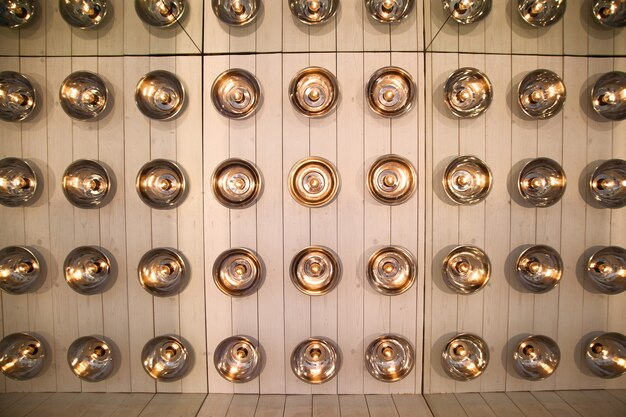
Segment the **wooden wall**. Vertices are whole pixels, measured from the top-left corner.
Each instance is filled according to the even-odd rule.
[[[52,361],[42,375],[27,383],[0,378],[0,391],[69,391],[331,393],[446,392],[626,387],[624,378],[608,382],[589,376],[580,366],[580,338],[605,330],[624,332],[625,297],[596,294],[582,277],[582,262],[596,245],[625,245],[626,210],[600,210],[587,205],[588,196],[579,189],[593,161],[626,156],[625,124],[598,121],[589,111],[588,88],[601,73],[614,69],[626,70],[626,31],[604,30],[588,18],[589,1],[571,1],[564,19],[548,30],[524,27],[511,2],[495,1],[490,17],[470,27],[446,21],[439,0],[417,0],[415,12],[397,27],[378,25],[368,17],[360,0],[343,0],[338,15],[321,28],[297,25],[283,0],[264,1],[264,13],[248,28],[229,28],[217,22],[208,1],[192,0],[182,26],[159,31],[146,26],[135,16],[134,1],[113,0],[113,19],[94,33],[70,29],[57,13],[56,2],[42,2],[42,17],[30,28],[14,31],[0,29],[0,70],[20,70],[35,82],[41,104],[34,119],[20,124],[0,122],[0,157],[20,156],[34,163],[42,173],[43,195],[32,207],[0,209],[0,246],[27,245],[41,252],[48,269],[43,287],[26,296],[0,295],[0,336],[19,331],[36,331],[50,343]],[[510,198],[521,161],[546,155],[562,163],[570,182],[563,201],[550,209],[527,209]],[[391,121],[375,116],[364,100],[364,86],[372,72],[385,65],[397,65],[412,73],[418,84],[418,104],[409,114]],[[98,210],[74,209],[63,196],[59,181],[66,166],[78,158],[99,159],[111,168],[117,186],[112,203]],[[60,267],[69,250],[83,244],[100,245],[114,255],[118,273],[114,287],[99,296],[77,295],[64,283]],[[285,180],[294,162],[309,155],[326,157],[338,167],[342,186],[337,200],[325,208],[305,209],[292,200]],[[210,178],[216,165],[231,156],[253,160],[263,173],[266,188],[258,204],[245,210],[229,210],[220,205],[210,191]],[[140,166],[154,158],[178,160],[189,177],[190,193],[178,210],[150,210],[138,197],[133,183]],[[111,112],[99,122],[74,122],[61,111],[57,91],[64,77],[78,69],[96,71],[106,80],[114,100]],[[337,113],[311,121],[293,111],[286,90],[294,73],[309,65],[321,65],[337,75],[342,93]],[[485,115],[471,121],[452,119],[441,101],[443,80],[461,65],[484,69],[494,85],[495,101]],[[290,282],[287,268],[294,254],[309,244],[324,244],[339,253],[344,273],[338,289],[322,297],[303,296]],[[267,267],[267,280],[256,295],[233,300],[217,290],[210,274],[215,258],[227,248],[242,246],[257,250]],[[373,250],[385,244],[404,245],[418,257],[419,275],[416,285],[400,297],[386,297],[373,291],[364,277],[364,266]],[[166,69],[179,75],[188,92],[188,104],[180,118],[166,122],[149,121],[135,107],[133,92],[139,78],[152,69]],[[179,296],[154,299],[139,286],[136,271],[138,260],[149,248],[163,246],[179,248],[191,266],[191,282]],[[217,114],[210,100],[210,87],[217,74],[233,66],[250,70],[261,82],[264,102],[254,118],[232,122]],[[516,85],[527,71],[547,67],[562,75],[569,92],[565,110],[553,119],[539,122],[523,119],[515,105]],[[368,167],[378,156],[392,152],[408,157],[418,169],[418,193],[406,204],[391,208],[373,201],[364,182]],[[451,206],[443,196],[441,177],[446,162],[463,153],[484,158],[494,173],[494,188],[486,202],[470,207]],[[474,244],[486,249],[494,267],[492,282],[473,296],[456,296],[443,286],[438,268],[447,249],[456,244]],[[417,349],[416,370],[397,385],[377,383],[363,367],[363,352],[369,342],[385,331],[405,335]],[[345,361],[338,378],[317,388],[305,385],[292,376],[288,359],[294,346],[306,337],[323,335],[338,341]],[[179,383],[155,383],[143,371],[139,357],[143,344],[154,335],[178,333],[193,346],[195,362],[191,373]],[[211,358],[218,342],[234,333],[257,337],[268,356],[264,374],[249,384],[233,385],[218,377]],[[514,259],[525,244],[546,243],[560,250],[567,270],[559,288],[537,296],[523,291],[512,274]],[[73,340],[88,333],[111,337],[121,354],[119,368],[109,380],[97,384],[81,383],[66,366],[66,349]],[[481,334],[490,346],[492,360],[486,373],[476,381],[457,384],[442,374],[439,357],[444,341],[459,330]],[[564,358],[554,378],[531,384],[513,375],[509,352],[521,335],[543,333],[559,341]]]

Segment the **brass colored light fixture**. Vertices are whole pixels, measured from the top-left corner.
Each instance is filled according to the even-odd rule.
[[[101,207],[107,203],[109,194],[111,187],[110,177],[106,168],[95,160],[78,160],[69,165],[65,171],[62,180],[62,188],[65,196],[70,203],[76,207],[85,209]]]
[[[372,74],[366,86],[366,95],[368,104],[371,110],[381,116],[389,118],[395,118],[403,115],[409,112],[415,103],[417,86],[413,78],[408,72],[401,68],[393,66],[388,66],[379,69]]]
[[[262,370],[264,360],[261,349],[257,341],[247,336],[234,336],[226,339],[219,343],[214,352],[214,365],[220,376],[229,381],[235,383],[243,383],[248,382],[258,377]]]
[[[303,23],[309,25],[315,25],[324,23],[330,20],[336,13],[339,6],[339,0],[288,0],[289,7],[293,16]]]
[[[217,257],[214,263],[212,272],[214,281],[219,290],[232,297],[243,297],[255,293],[261,285],[265,274],[263,263],[257,254],[250,250],[245,248],[234,248],[225,251]]]
[[[314,296],[326,294],[336,288],[341,278],[342,272],[341,264],[338,255],[328,248],[323,246],[310,246],[303,249],[294,256],[290,265],[290,278],[295,287],[304,294]]]
[[[552,117],[561,111],[566,99],[566,91],[565,86],[561,78],[555,73],[549,70],[542,69],[538,69],[527,74],[518,86],[518,102],[523,112],[532,119],[544,119]]]
[[[365,6],[370,16],[375,20],[382,23],[394,23],[402,21],[411,13],[415,6],[415,0],[365,0]]]
[[[367,183],[370,193],[378,202],[388,205],[398,205],[406,202],[412,197],[416,190],[417,184],[417,173],[412,163],[407,159],[395,154],[384,155],[375,160],[369,170]]]
[[[517,8],[520,15],[525,22],[534,27],[546,27],[552,25],[561,19],[565,13],[566,5],[566,0],[517,0]]]
[[[387,246],[376,251],[369,257],[367,268],[367,277],[370,284],[374,290],[384,295],[392,296],[401,294],[405,292],[414,284],[417,273],[416,261],[413,255],[405,248],[398,246]]]
[[[339,176],[333,164],[329,161],[320,157],[309,157],[298,161],[291,169],[288,180],[290,194],[298,203],[306,207],[321,207],[331,203],[336,196],[339,190]]]
[[[541,293],[546,292],[552,289],[559,283],[563,273],[563,262],[559,253],[551,247],[544,245],[536,245],[528,248],[521,253],[517,260],[516,266],[518,277],[525,288],[533,292]]]
[[[139,81],[136,87],[135,94],[135,101],[138,108],[145,116],[155,120],[166,120],[171,119],[178,115],[183,108],[185,100],[185,92],[182,84],[175,74],[164,70],[156,70],[145,74]]]
[[[211,97],[213,104],[219,113],[230,119],[244,119],[253,115],[256,111],[261,101],[261,88],[259,83],[255,76],[250,72],[243,69],[236,68],[223,71],[214,81],[211,90]]]
[[[181,20],[186,10],[186,0],[135,0],[135,10],[139,18],[148,25],[154,27],[163,28],[171,26]]]
[[[456,158],[448,164],[444,173],[443,180],[443,185],[446,195],[454,202],[461,205],[467,205],[476,204],[486,199],[490,192],[492,184],[492,175],[491,171],[485,162],[474,156],[469,155]]]
[[[98,27],[106,17],[108,9],[108,0],[59,0],[59,11],[63,19],[71,26],[81,29],[92,29]]]
[[[311,384],[321,384],[330,380],[336,376],[340,369],[342,360],[340,351],[337,345],[330,339],[323,337],[315,337],[304,340],[296,346],[291,355],[291,368],[296,377],[302,381]]]
[[[547,158],[536,158],[527,163],[522,169],[519,174],[518,181],[518,190],[523,199],[533,206],[542,208],[551,206],[557,203],[562,197],[565,192],[567,179],[565,173],[560,165],[554,160]]]
[[[106,287],[112,279],[112,269],[111,262],[105,253],[99,249],[93,246],[82,246],[76,248],[69,253],[65,259],[63,267],[65,279],[68,285],[75,291],[81,294],[87,295],[99,293],[103,292]]]
[[[405,378],[412,370],[414,366],[415,357],[414,350],[409,341],[400,336],[389,334],[385,334],[372,341],[368,346],[365,353],[365,362],[366,368],[372,377],[383,382],[396,382]]]
[[[467,333],[461,333],[452,338],[443,349],[441,358],[443,370],[453,379],[461,381],[466,381],[474,379],[482,375],[489,363],[489,348],[483,339],[476,335]]]
[[[40,373],[44,366],[46,358],[46,348],[41,338],[29,333],[14,333],[6,336],[0,341],[0,371],[7,377],[16,380],[22,381],[32,379]]]
[[[614,71],[606,73],[599,78],[594,85],[591,92],[592,100],[592,105],[595,112],[607,120],[618,121],[626,120],[626,72],[618,71]],[[623,3],[622,6],[626,13],[626,3]]]
[[[9,207],[23,206],[30,202],[36,195],[39,181],[32,167],[24,160],[16,158],[5,158],[0,161],[0,204]]]
[[[0,289],[9,294],[20,294],[32,291],[43,277],[41,272],[42,266],[37,256],[28,248],[21,246],[8,246],[0,250]]]
[[[589,369],[596,375],[603,378],[616,378],[626,373],[626,338],[623,334],[617,333],[603,333],[589,341],[585,347],[585,362]]]
[[[479,248],[474,246],[459,246],[450,251],[443,262],[442,271],[444,282],[454,291],[460,294],[469,294],[474,293],[481,289],[488,283],[491,273],[491,263],[486,253]]]
[[[241,209],[249,207],[256,203],[261,196],[263,184],[261,173],[257,167],[251,162],[237,158],[232,158],[224,161],[217,166],[212,176],[211,185],[214,194],[219,203],[227,207],[233,209]]]
[[[145,344],[141,354],[141,358],[144,369],[150,376],[156,380],[163,381],[172,381],[181,379],[185,374],[191,362],[190,353],[184,343],[179,337],[166,335],[153,338]]]
[[[86,336],[78,339],[73,342],[68,349],[67,354],[67,361],[73,373],[83,381],[92,382],[97,382],[102,381],[109,377],[113,372],[116,359],[110,344],[105,338],[97,336]]]
[[[34,16],[39,14],[39,5],[36,0],[4,0],[2,5],[0,7],[0,26],[2,26],[14,29],[23,27],[33,20]]]
[[[610,294],[618,294],[626,291],[626,249],[616,246],[608,246],[600,249],[593,254],[588,261],[586,267],[586,272],[591,281],[597,289],[603,293]]]
[[[179,165],[171,161],[162,159],[155,159],[145,164],[139,172],[136,181],[136,188],[139,195],[143,202],[152,208],[157,209],[171,209],[177,207],[183,202],[185,195],[187,182],[182,169]]]
[[[108,91],[104,82],[101,77],[94,73],[86,71],[76,71],[65,78],[60,88],[59,95],[61,106],[65,113],[70,117],[76,120],[84,121],[97,119],[104,111],[108,103]]]
[[[249,24],[254,21],[258,14],[261,6],[260,0],[212,0],[211,5],[214,13],[221,22],[231,26],[244,26]]]
[[[186,283],[187,268],[183,259],[179,253],[173,250],[165,248],[155,248],[143,255],[139,262],[138,269],[139,280],[142,287],[147,291],[153,295],[163,297],[171,296],[179,293]]]
[[[444,87],[444,101],[451,112],[456,116],[460,118],[471,118],[476,117],[485,112],[491,103],[493,98],[493,90],[491,82],[485,74],[474,68],[469,67],[465,67],[457,70],[450,75],[447,80]]]
[[[482,19],[488,15],[491,9],[492,4],[492,0],[442,0],[444,10],[457,22],[461,24],[468,24],[476,22]]]
[[[592,12],[597,22],[604,26],[611,28],[618,28],[626,26],[626,3],[622,0],[594,0],[592,3]]]
[[[334,111],[339,100],[339,88],[337,80],[334,74],[324,68],[318,67],[307,67],[297,73],[290,82],[289,89],[289,98],[294,108],[300,113],[308,117],[322,117]]]
[[[2,71],[0,74],[0,119],[11,122],[23,121],[28,119],[32,114],[36,106],[36,93],[34,88],[29,79],[22,74],[14,71]]]
[[[518,345],[513,353],[513,362],[515,370],[522,378],[533,381],[542,380],[552,375],[556,370],[559,364],[561,356],[560,350],[556,342],[547,336],[539,335],[535,335],[524,338]]]
[[[621,208],[626,206],[626,161],[619,159],[612,159],[603,162],[594,170],[589,183],[591,195],[601,206],[608,208]]]

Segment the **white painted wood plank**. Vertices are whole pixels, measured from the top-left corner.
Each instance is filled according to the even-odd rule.
[[[450,394],[431,394],[425,395],[425,399],[434,417],[438,417],[467,416],[467,414],[454,395]]]
[[[61,393],[57,392],[52,394],[50,397],[29,413],[27,416],[32,417],[41,415],[45,412],[46,417],[64,417],[78,399],[79,394],[75,393]]]
[[[588,391],[556,391],[557,394],[583,417],[607,417],[616,415],[612,411],[610,406],[603,401],[588,395]]]
[[[458,25],[458,47],[459,51],[471,53],[482,53],[486,51],[486,21],[492,19],[491,12],[487,17],[471,24],[463,25]]]
[[[588,20],[587,31],[588,37],[587,41],[588,45],[588,55],[612,55],[614,50],[615,30],[601,25],[591,14],[588,9],[584,11],[588,14],[587,18]],[[587,3],[590,8],[591,3]]]
[[[25,393],[2,393],[4,394],[0,394],[0,406],[3,410],[7,409],[21,400],[28,394]]]
[[[151,400],[155,394],[135,393],[129,393],[131,394],[126,394],[124,399],[115,410],[115,412],[109,417],[134,417],[138,416]]]
[[[282,52],[303,52],[309,50],[309,26],[297,20],[297,18],[291,13],[288,2],[284,1],[282,3]]]
[[[226,415],[228,417],[253,417],[259,400],[259,395],[251,395],[235,394],[233,397]]]
[[[97,47],[97,54],[101,56],[122,55],[124,52],[124,38],[125,34],[124,29],[124,6],[123,2],[109,2],[108,6],[106,20],[102,22],[96,30],[98,34]]]
[[[335,15],[326,22],[319,25],[313,25],[309,27],[309,52],[327,51],[331,52],[337,50],[337,34],[336,30],[337,22],[337,15]]]
[[[72,27],[64,21],[63,22],[66,26],[70,26],[71,55],[75,56],[94,55],[98,53],[98,43],[99,31],[98,29],[92,30],[88,30]]]
[[[336,395],[313,395],[312,406],[312,417],[340,417],[341,413],[340,414],[339,397]]]
[[[47,33],[46,26],[51,7],[48,2],[39,2],[40,12],[39,18],[34,20],[31,25],[27,25],[26,27],[19,29],[19,54],[23,56],[28,55],[32,55],[41,56],[46,55],[46,35]]]
[[[499,417],[524,417],[524,415],[517,407],[508,397],[505,393],[481,393],[482,396],[488,404],[493,412]]]
[[[128,298],[131,387],[132,392],[154,392],[156,388],[155,382],[144,370],[140,360],[143,347],[147,341],[154,337],[154,324],[152,296],[139,285],[137,269],[140,259],[151,247],[151,209],[141,201],[135,188],[135,179],[142,166],[150,160],[150,122],[136,107],[133,94],[124,94],[124,137],[133,139],[124,141],[124,181],[126,225],[126,266]],[[141,77],[149,71],[149,60],[145,58],[125,57],[124,62],[124,88],[134,88]]]
[[[395,407],[400,417],[431,417],[432,415],[427,403],[422,395],[393,395]]]
[[[337,51],[362,51],[364,43],[363,40],[363,25],[368,23],[363,21],[364,11],[364,2],[359,0],[343,0],[337,15]]]
[[[370,18],[367,8],[363,7],[363,50],[370,52],[379,52],[391,50],[391,26],[388,24],[382,24]]]
[[[427,17],[430,13],[430,33],[426,33],[426,50],[435,52],[444,51],[457,51],[459,42],[459,24],[449,17],[448,13],[445,11],[441,2],[425,0],[425,12]]]
[[[256,51],[256,38],[257,28],[260,20],[256,19],[253,22],[242,27],[229,27],[230,38],[229,41],[229,53],[242,53],[246,52],[248,53]],[[232,55],[231,59],[235,57]]]
[[[257,23],[256,34],[256,43],[255,47],[257,52],[280,52],[282,49],[282,32],[276,29],[282,26],[283,19],[282,14],[282,4],[285,2],[278,0],[267,0],[263,2],[264,9],[262,19]]]
[[[624,403],[626,403],[626,390],[624,389],[610,389],[612,390],[607,390],[607,392]]]
[[[366,395],[366,399],[369,413],[371,417],[399,417],[397,412],[391,395]]]
[[[540,392],[533,392],[532,395],[539,400],[544,407],[555,417],[577,417],[581,416],[560,397],[554,392],[548,392],[542,391]]]
[[[62,18],[58,9],[58,2],[48,2],[47,7],[42,11],[46,14],[45,21],[45,38],[40,38],[45,41],[46,48],[45,52],[46,56],[66,56],[70,55],[72,50],[71,33],[71,28]]]
[[[626,404],[625,404],[614,397],[604,390],[584,390],[580,393],[585,395],[592,403],[597,405],[598,408],[602,410],[600,413],[606,412],[606,415],[617,416],[626,414]]]
[[[100,243],[114,258],[115,283],[102,294],[103,310],[103,334],[112,340],[120,353],[119,369],[106,380],[107,391],[127,392],[131,390],[131,359],[130,350],[128,292],[128,284],[137,285],[136,278],[126,273],[128,266],[126,256],[127,249],[126,244],[126,176],[134,179],[135,172],[126,172],[124,159],[119,157],[125,152],[124,125],[125,102],[123,96],[125,91],[124,78],[124,59],[120,57],[101,57],[98,64],[100,73],[107,83],[110,95],[113,99],[112,104],[104,118],[98,122],[99,144],[99,159],[109,168],[114,186],[114,196],[106,206],[100,209]]]
[[[341,415],[343,417],[353,417],[370,416],[367,408],[367,403],[364,395],[339,395],[339,399]]]
[[[54,394],[50,393],[31,393],[23,394],[19,394],[3,394],[0,400],[0,417],[21,417],[25,416]],[[7,396],[8,401],[3,401],[4,396]],[[15,401],[11,400],[15,399]]]
[[[172,394],[160,393],[155,395],[149,403],[143,410],[140,415],[142,417],[157,417],[165,415],[172,417],[195,417],[197,414],[207,394]]]
[[[283,246],[276,243],[276,236],[283,236],[282,212],[283,190],[287,185],[283,173],[282,148],[283,143],[282,126],[282,101],[284,92],[271,86],[282,85],[282,73],[275,70],[282,67],[282,56],[278,54],[257,56],[257,76],[263,84],[264,101],[256,116],[257,153],[257,167],[261,170],[264,180],[263,194],[257,204],[257,249],[264,262],[266,270],[266,278],[258,293],[259,342],[264,346],[266,355],[266,371],[260,377],[260,393],[285,393],[285,365],[284,320],[285,310],[283,302],[283,285],[290,285],[288,276],[285,282],[283,263],[289,260],[283,257]]]
[[[176,53],[195,54],[202,52],[203,32],[204,27],[203,20],[203,11],[205,6],[203,0],[191,0],[187,2],[187,6],[189,9],[187,12],[187,16],[180,21],[181,29],[184,28],[183,33],[177,34],[175,49]],[[210,8],[210,4],[205,7]]]
[[[343,97],[342,102],[337,111],[337,168],[341,174],[342,186],[337,201],[338,254],[342,262],[343,270],[342,280],[336,291],[339,302],[337,307],[338,323],[338,332],[337,341],[342,351],[343,359],[343,368],[338,376],[338,392],[343,393],[363,393],[364,368],[362,354],[364,347],[363,338],[364,286],[368,286],[365,276],[363,233],[365,184],[364,150],[363,137],[363,112],[368,110],[364,101],[364,93],[363,62],[361,54],[340,54],[337,59],[337,75],[341,83]]]
[[[419,51],[423,50],[423,36],[422,32],[423,6],[421,1],[415,1],[414,9],[403,21],[390,25],[391,36],[390,43],[390,49],[393,51]]]
[[[218,114],[211,102],[210,94],[210,87],[214,80],[228,65],[228,56],[204,57],[204,84],[203,139],[203,151],[204,161],[203,165],[204,187],[204,218],[206,218],[204,233],[205,289],[206,309],[206,334],[207,362],[209,381],[209,389],[211,393],[228,393],[233,392],[232,384],[228,382],[219,375],[213,365],[213,354],[216,347],[222,340],[232,335],[231,320],[231,303],[230,298],[220,292],[213,282],[212,271],[215,258],[229,247],[229,219],[228,210],[216,201],[211,190],[211,176],[217,165],[229,156],[229,124],[227,119]]]
[[[511,52],[512,44],[511,36],[507,36],[506,31],[504,35],[502,30],[503,22],[507,22],[507,28],[510,24],[510,15],[509,11],[511,6],[509,2],[496,1],[492,3],[492,7],[488,17],[484,20],[485,44],[485,50],[486,52],[507,54]],[[496,75],[492,71],[489,76],[492,77]]]
[[[282,416],[284,409],[285,405],[286,397],[285,395],[277,395],[267,394],[259,396],[259,401],[256,408],[255,417],[265,417]]]
[[[455,396],[457,400],[464,410],[466,414],[470,417],[479,417],[488,416],[495,417],[495,415],[489,406],[482,397],[479,393],[464,393],[460,394],[456,394]]]
[[[178,248],[184,255],[189,267],[188,283],[179,296],[180,321],[179,325],[180,335],[192,346],[194,353],[194,366],[182,381],[182,392],[207,393],[207,367],[206,340],[204,316],[197,313],[205,311],[204,278],[206,274],[204,262],[203,243],[204,220],[203,215],[203,196],[202,177],[203,173],[202,110],[202,63],[200,57],[178,57],[176,66],[177,72],[187,87],[188,106],[176,122],[177,160],[183,167],[188,178],[188,191],[185,201],[178,209]]]
[[[204,9],[204,52],[211,53],[228,53],[229,49],[229,27],[225,24],[220,22],[216,16],[209,2]],[[212,80],[208,80],[208,82],[212,82]]]
[[[7,56],[15,56],[19,55],[20,51],[20,29],[10,29],[3,26],[0,31],[0,54]]]
[[[286,314],[285,319],[285,375],[286,393],[311,394],[311,386],[297,379],[289,367],[290,355],[298,343],[311,336],[310,297],[298,291],[291,282],[289,275],[289,267],[292,259],[299,251],[310,244],[310,210],[300,205],[291,197],[287,186],[283,186],[283,206],[284,296],[285,312],[298,310],[299,314]],[[308,64],[308,55],[283,55],[283,72],[284,76],[281,88],[283,96],[283,178],[287,179],[291,169],[296,162],[309,155],[309,121],[292,107],[287,94],[289,82],[292,76]]]
[[[528,416],[528,415],[540,417],[550,417],[551,413],[529,392],[511,392],[507,394],[508,396],[524,414]]]
[[[137,55],[146,54],[149,52],[150,40],[149,26],[143,23],[137,15],[135,9],[135,3],[131,1],[125,1],[123,7],[124,43],[124,54],[131,55]]]
[[[287,395],[285,403],[285,407],[283,417],[310,417],[312,412],[312,395]]]
[[[591,4],[588,2],[581,2],[575,5],[572,3],[567,6],[563,17],[564,45],[564,54],[573,55],[587,55],[588,41],[587,43],[589,19],[592,19],[591,12]]]
[[[197,417],[224,417],[226,414],[231,403],[233,398],[233,394],[208,394],[204,402],[197,415]]]

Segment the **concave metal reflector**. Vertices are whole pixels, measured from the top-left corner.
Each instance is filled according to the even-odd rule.
[[[151,294],[156,296],[165,297],[179,293],[186,283],[186,277],[187,269],[184,261],[180,254],[173,250],[165,248],[155,248],[143,255],[139,262],[138,269],[139,280],[142,287]]]
[[[0,250],[0,289],[10,294],[21,294],[31,291],[36,284],[43,278],[41,274],[41,264],[37,256],[32,251],[25,247],[21,246],[8,246]]]
[[[95,160],[78,160],[69,165],[65,171],[62,180],[62,187],[65,196],[70,203],[79,208],[89,209],[90,208],[97,208],[108,202],[107,198],[111,188],[110,177],[105,167],[96,161]]]
[[[34,0],[3,0],[0,4],[0,26],[4,26],[10,28],[20,28],[32,21],[34,16],[39,13],[39,4]]]
[[[566,7],[566,0],[518,0],[517,8],[522,19],[532,26],[537,27],[544,27],[549,26],[557,22],[563,17]]]
[[[402,21],[411,13],[415,6],[415,0],[365,0],[365,6],[370,16],[377,21],[383,23],[394,23]]]
[[[592,12],[595,18],[601,25],[612,28],[618,28],[626,26],[626,3],[622,0],[594,0],[592,4]]]
[[[254,21],[258,14],[261,5],[259,0],[212,0],[211,3],[213,11],[219,20],[224,23],[231,26],[244,26]]]
[[[216,109],[224,116],[231,119],[243,119],[253,115],[259,106],[261,99],[261,88],[255,76],[248,71],[238,68],[223,71],[214,81],[211,90],[211,99]]]
[[[548,207],[557,203],[562,197],[565,192],[566,186],[566,176],[561,166],[554,160],[547,158],[538,158],[532,160],[525,165],[520,172],[518,179],[518,190],[521,196],[530,204],[536,207]]]
[[[516,372],[523,378],[533,381],[542,380],[553,374],[559,365],[561,354],[560,350],[556,342],[547,336],[539,335],[534,335],[523,339],[517,346],[513,353],[513,361]]]
[[[566,99],[566,91],[565,86],[561,78],[555,73],[549,70],[542,69],[538,69],[527,74],[518,86],[518,102],[523,112],[532,119],[544,119],[552,117],[561,111]]]
[[[388,205],[398,205],[404,203],[410,199],[415,192],[417,184],[417,173],[411,162],[407,159],[395,154],[384,155],[375,160],[368,172],[368,188],[371,194],[378,202]]]
[[[186,0],[135,0],[135,9],[138,16],[144,23],[154,27],[160,27],[162,28],[172,26],[183,17],[186,9]]]
[[[523,285],[530,291],[539,293],[546,292],[554,288],[560,281],[563,271],[563,262],[559,253],[551,247],[544,245],[536,245],[528,248],[521,253],[517,260],[516,266],[518,277]]]
[[[14,333],[6,336],[0,341],[0,371],[6,376],[15,380],[27,380],[33,378],[43,369],[46,356],[46,350],[42,339],[31,334],[27,333]]]
[[[613,71],[604,74],[597,80],[592,89],[592,105],[595,112],[606,119],[616,121],[626,120],[626,72],[618,71]],[[626,3],[622,3],[625,10],[626,8]]]
[[[369,107],[376,113],[383,117],[394,118],[405,114],[410,111],[414,104],[416,97],[416,92],[417,86],[412,76],[407,71],[398,67],[388,66],[379,69],[372,74],[366,86],[366,96]]]
[[[490,260],[484,251],[477,247],[473,246],[460,246],[453,249],[446,257],[443,262],[442,271],[444,281],[451,289],[460,294],[471,294],[483,288],[488,282],[490,278],[491,268]]]
[[[492,184],[492,175],[491,171],[485,162],[474,156],[469,155],[456,158],[448,164],[444,173],[443,180],[443,185],[446,195],[454,202],[458,204],[465,205],[475,204],[484,200],[489,194]]]
[[[322,117],[332,112],[336,108],[339,97],[339,86],[336,78],[331,72],[324,68],[318,67],[307,67],[297,73],[290,82],[289,89],[289,97],[292,104],[297,111],[307,117]]]
[[[310,246],[303,249],[294,256],[290,265],[290,278],[295,287],[304,294],[315,296],[325,294],[333,290],[338,284],[341,278],[342,272],[341,264],[338,255],[328,248],[323,246]]]
[[[111,262],[105,253],[93,246],[82,246],[76,248],[69,253],[66,258],[63,266],[65,279],[68,285],[75,291],[81,294],[87,295],[99,293],[103,291],[112,278]]]
[[[263,361],[262,352],[257,341],[247,336],[232,336],[219,343],[215,350],[213,359],[215,367],[220,375],[225,379],[234,383],[243,383],[248,382],[258,377],[262,371]]]
[[[365,358],[365,364],[368,371],[375,379],[384,382],[396,382],[401,380],[407,376],[413,369],[415,358],[414,350],[409,341],[400,336],[390,334],[386,334],[379,337],[371,342],[366,349]]]
[[[373,289],[385,295],[391,296],[401,294],[407,291],[414,284],[416,277],[416,261],[412,254],[405,248],[398,246],[388,246],[379,249],[370,256],[367,267],[367,277],[369,282]]]
[[[489,350],[487,345],[483,339],[476,335],[467,333],[463,333],[457,335],[447,343],[442,352],[442,366],[444,371],[451,377],[456,380],[465,381],[474,379],[480,376],[485,370],[489,362]]]
[[[607,208],[621,208],[626,206],[626,161],[618,159],[611,159],[600,164],[594,171],[591,177],[589,185],[592,197],[600,204]]]
[[[67,361],[73,373],[82,380],[89,382],[97,382],[102,381],[109,377],[114,370],[115,356],[110,344],[104,338],[93,336],[86,336],[78,339],[73,342],[68,349],[67,354]]]
[[[320,157],[309,157],[298,161],[292,168],[290,172],[288,181],[290,194],[298,203],[306,207],[322,207],[332,202],[336,196],[339,190],[339,177],[336,169],[330,161]]]
[[[292,14],[301,22],[308,25],[317,25],[328,21],[336,14],[339,4],[339,0],[287,0]]]
[[[616,378],[622,375],[626,372],[626,338],[623,334],[617,333],[604,333],[590,340],[585,347],[585,360],[586,364],[593,373],[602,378]]]
[[[232,158],[224,161],[217,166],[212,176],[211,183],[213,192],[217,200],[223,205],[229,208],[238,209],[249,207],[256,203],[260,197],[262,192],[262,178],[261,173],[257,167],[252,163],[242,159]]]
[[[136,86],[135,95],[135,101],[138,108],[144,115],[152,119],[159,120],[165,120],[170,119],[178,115],[183,108],[185,97],[185,93],[184,88],[181,82],[173,73],[163,70],[156,70],[148,73],[141,78]]]
[[[29,202],[35,197],[39,181],[32,167],[24,160],[16,158],[5,158],[0,161],[0,204],[10,207],[22,206]]]
[[[296,377],[305,382],[311,384],[321,384],[330,380],[336,376],[340,369],[342,360],[340,351],[337,345],[330,339],[323,337],[313,337],[305,340],[297,345],[293,351],[291,357],[291,368]]]
[[[154,338],[147,342],[144,347],[141,354],[142,363],[145,371],[153,378],[160,381],[173,381],[182,378],[185,374],[189,366],[190,358],[190,353],[182,340],[178,337],[167,335],[162,335]]]
[[[255,252],[245,248],[234,248],[225,251],[216,258],[213,268],[213,278],[216,285],[221,292],[232,297],[243,297],[255,293],[259,288],[262,283],[264,276],[264,268],[261,260]]]
[[[491,9],[492,1],[490,0],[442,0],[444,10],[457,22],[463,24],[468,24],[473,23],[482,19],[488,15]]]
[[[471,118],[476,117],[485,112],[491,103],[493,98],[493,90],[491,82],[485,74],[474,68],[469,67],[465,67],[457,70],[450,75],[445,84],[444,89],[444,101],[451,112],[456,116],[460,118]]]
[[[83,121],[97,119],[105,109],[108,103],[108,90],[103,80],[97,74],[86,71],[77,71],[67,76],[60,87],[59,96],[61,107],[68,116],[74,119]]]
[[[586,267],[586,272],[591,281],[599,291],[608,294],[618,294],[626,291],[626,249],[615,246],[607,246],[595,252],[588,261]]]
[[[14,71],[2,71],[0,74],[0,119],[11,122],[14,122],[26,120],[33,112],[36,106],[36,93],[34,88],[29,79],[22,74]]]
[[[186,188],[186,179],[181,167],[177,164],[171,161],[162,159],[155,159],[145,164],[139,172],[136,181],[136,188],[139,195],[143,202],[149,206],[156,209],[171,209],[180,205],[184,200]]]
[[[100,25],[107,15],[108,5],[108,0],[59,0],[59,11],[63,19],[71,26],[82,29],[92,29]]]

